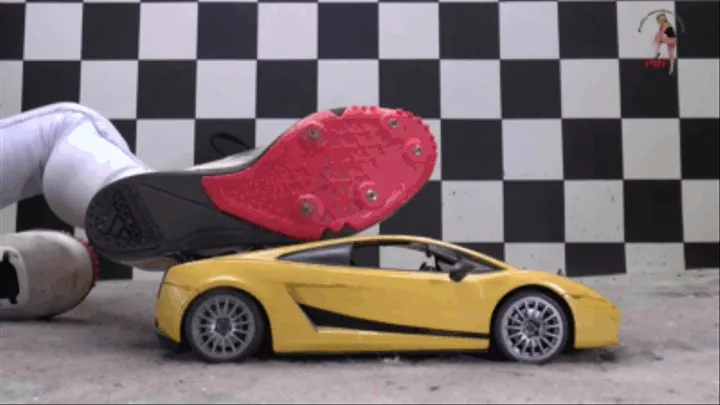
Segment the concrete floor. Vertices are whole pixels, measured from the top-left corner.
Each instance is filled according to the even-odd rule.
[[[585,281],[615,300],[624,312],[623,346],[612,350],[588,352],[569,356],[556,363],[541,367],[491,362],[472,355],[419,358],[276,358],[235,365],[207,366],[186,355],[174,357],[162,351],[156,343],[152,328],[153,299],[158,284],[148,281],[102,283],[85,303],[69,314],[50,323],[16,323],[0,325],[0,403],[398,403],[719,403],[718,356],[719,279],[716,271],[688,271],[682,275],[623,276]]]

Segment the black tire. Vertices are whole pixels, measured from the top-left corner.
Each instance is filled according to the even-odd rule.
[[[571,334],[570,324],[568,319],[569,315],[557,299],[545,293],[538,291],[523,291],[515,294],[506,300],[497,310],[496,316],[494,316],[491,349],[491,353],[499,354],[503,358],[511,361],[534,364],[544,364],[551,361],[564,352]],[[559,337],[555,340],[550,340],[553,344],[551,348],[544,354],[533,357],[517,351],[506,337],[510,333],[507,331],[503,332],[505,325],[505,318],[509,311],[514,311],[515,305],[533,299],[551,307],[557,315],[558,320],[557,325],[553,324],[547,327],[557,328]]]
[[[230,288],[218,288],[207,292],[195,299],[186,312],[183,323],[183,330],[184,340],[195,355],[208,363],[221,363],[238,362],[253,356],[259,349],[267,333],[268,326],[263,312],[254,299],[246,293]],[[203,341],[199,335],[196,315],[214,300],[229,300],[242,306],[247,314],[248,324],[255,327],[248,326],[248,330],[241,348],[229,353],[217,353],[207,347],[207,341]]]

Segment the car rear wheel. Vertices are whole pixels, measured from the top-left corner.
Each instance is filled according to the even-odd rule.
[[[255,354],[262,342],[266,332],[267,324],[262,312],[255,300],[245,293],[231,289],[216,289],[208,292],[199,297],[191,304],[184,322],[184,331],[185,339],[192,350],[196,355],[207,362],[216,363],[241,361]]]
[[[564,309],[556,299],[544,293],[537,291],[525,291],[517,294],[505,301],[499,309],[493,325],[493,347],[507,359],[519,362],[538,364],[546,363],[562,353],[568,341],[570,330],[568,317]]]

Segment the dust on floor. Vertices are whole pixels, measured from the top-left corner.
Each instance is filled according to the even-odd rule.
[[[477,356],[463,355],[416,358],[274,358],[238,365],[207,366],[187,356],[171,356],[157,346],[152,328],[152,310],[157,284],[149,281],[102,283],[85,303],[69,314],[50,323],[8,323],[0,325],[0,403],[234,403],[238,404],[289,403],[596,403],[719,403],[719,359],[718,351],[719,283],[718,271],[686,271],[681,275],[624,276],[582,280],[613,299],[624,311],[623,346],[610,350],[579,353],[542,367],[492,362]]]

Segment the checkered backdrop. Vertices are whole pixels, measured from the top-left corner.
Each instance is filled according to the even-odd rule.
[[[403,107],[425,117],[441,144],[441,157],[430,183],[401,211],[369,232],[419,234],[459,243],[525,266],[564,270],[574,276],[718,266],[719,229],[718,120],[718,1],[504,1],[490,0],[420,1],[334,0],[277,2],[244,0],[186,1],[58,0],[54,2],[0,0],[0,104],[3,116],[59,100],[79,101],[110,117],[140,157],[158,169],[177,169],[221,157],[209,147],[208,136],[219,129],[235,133],[251,144],[265,145],[297,119],[318,109],[357,104]],[[676,77],[668,74],[668,68],[646,68],[644,60],[654,56],[655,16],[642,20],[651,11],[664,9],[679,35],[679,59]],[[3,232],[41,227],[65,228],[48,210],[42,198],[34,198],[2,211]],[[132,270],[105,262],[104,278],[132,278]],[[237,151],[228,144],[226,154]]]

